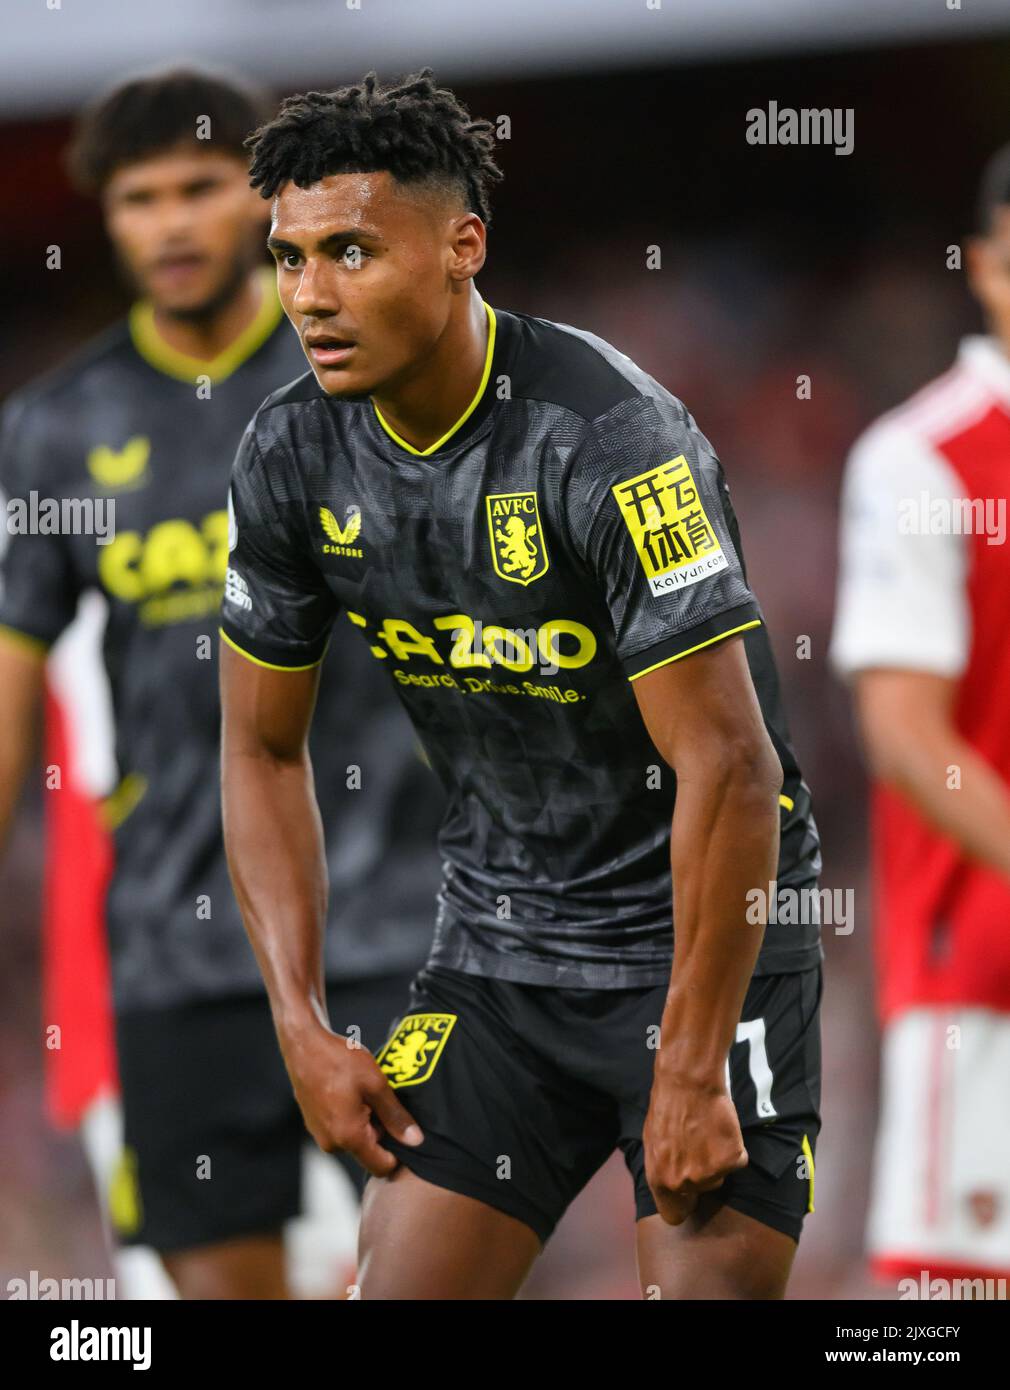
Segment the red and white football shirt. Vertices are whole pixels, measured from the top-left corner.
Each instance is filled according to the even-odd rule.
[[[850,457],[844,483],[838,606],[831,650],[832,664],[845,676],[877,666],[933,672],[959,679],[954,715],[958,731],[1010,785],[1010,546],[1006,532],[1010,452],[1010,361],[992,338],[966,338],[952,370],[872,426],[859,440]],[[957,1003],[1010,1012],[1010,883],[994,870],[968,859],[956,843],[928,825],[909,801],[885,786],[872,790],[873,896],[880,1011],[885,1022],[909,1006]]]

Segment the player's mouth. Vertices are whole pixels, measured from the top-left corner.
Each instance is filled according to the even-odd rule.
[[[181,253],[161,257],[152,264],[151,276],[158,284],[167,288],[182,286],[206,268],[206,257],[197,253]]]
[[[357,345],[352,341],[331,335],[321,334],[313,337],[306,336],[304,340],[308,354],[313,361],[323,367],[341,366],[349,357]]]

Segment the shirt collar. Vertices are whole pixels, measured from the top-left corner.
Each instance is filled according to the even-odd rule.
[[[417,450],[396,434],[387,423],[373,402],[369,413],[381,429],[382,437],[413,458],[432,462],[472,438],[483,425],[500,397],[496,386],[500,377],[508,374],[514,342],[512,316],[502,311],[495,311],[483,300],[488,319],[488,332],[482,376],[476,392],[467,408],[451,428],[437,441],[424,450]]]
[[[134,348],[150,365],[164,374],[191,385],[204,375],[215,385],[225,380],[257,352],[278,326],[283,316],[283,310],[277,293],[275,271],[265,266],[258,269],[258,278],[261,288],[260,304],[252,321],[232,343],[212,359],[194,358],[171,346],[161,335],[157,327],[153,305],[145,300],[137,302],[130,311],[129,326]]]

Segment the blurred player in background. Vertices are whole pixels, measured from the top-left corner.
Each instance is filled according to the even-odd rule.
[[[485,260],[488,187],[498,177],[493,132],[425,71],[386,88],[371,73],[357,86],[290,99],[255,138],[251,177],[273,204],[271,238],[282,298],[314,370],[264,403],[246,432],[231,479],[237,538],[222,615],[224,829],[238,895],[273,998],[282,1044],[308,1125],[323,1147],[350,1147],[375,1175],[364,1201],[361,1282],[364,1297],[511,1297],[570,1202],[618,1146],[634,1179],[640,1282],[665,1298],[782,1297],[813,1191],[813,1149],[819,1128],[821,957],[816,913],[747,914],[755,888],[768,909],[773,887],[810,889],[821,864],[810,798],[789,742],[768,635],[746,579],[736,521],[720,463],[684,406],[626,357],[592,334],[488,306],[473,283]],[[440,838],[446,864],[433,952],[379,1058],[347,1048],[324,1027],[316,953],[325,870],[306,748],[325,644],[343,609],[396,684],[451,797]],[[354,544],[334,539],[335,519],[358,515]],[[671,856],[676,902],[676,962],[671,927]]]
[[[56,1086],[57,1112],[80,1116],[88,1151],[121,1242],[155,1249],[183,1297],[283,1297],[288,1293],[283,1232],[297,1233],[305,1188],[321,1194],[324,1254],[354,1245],[341,1220],[340,1171],[308,1141],[276,1043],[268,1000],[233,897],[222,846],[217,762],[219,726],[214,630],[230,547],[226,481],[242,428],[263,397],[305,368],[300,345],[283,319],[271,270],[260,265],[266,209],[249,185],[242,139],[265,115],[263,99],[236,80],[198,71],[176,70],[130,80],[97,103],[81,120],[71,154],[77,181],[100,195],[109,236],[139,299],[128,317],[63,366],[8,402],[3,414],[0,478],[9,499],[115,501],[115,531],[84,523],[13,530],[3,556],[0,649],[0,830],[6,830],[25,772],[50,649],[66,633],[50,664],[49,760],[68,776],[45,795],[67,799],[49,819],[51,857],[45,908],[54,957],[48,964],[46,1026],[61,1025],[63,1053],[83,1058],[78,1075]],[[324,961],[332,1028],[377,1047],[430,940],[429,902],[438,878],[432,843],[442,797],[401,712],[364,649],[337,642],[330,698],[313,734],[332,885]],[[101,1007],[82,1010],[72,976],[102,994],[103,974],[94,928],[105,875],[112,870],[105,900],[124,1145],[109,1100],[114,1084]],[[106,693],[95,671],[100,636]],[[114,730],[114,749],[102,747],[102,726]],[[93,795],[108,792],[97,816]],[[364,1175],[347,1161],[356,1187]]]
[[[874,1271],[882,1278],[1010,1276],[1010,691],[1010,562],[1006,515],[1010,463],[1010,146],[993,158],[982,179],[976,235],[966,245],[969,282],[987,317],[990,334],[964,339],[952,369],[873,425],[853,447],[844,484],[838,605],[832,644],[833,665],[850,680],[873,784],[872,835],[878,1000],[883,1027],[882,1095],[868,1236]]]

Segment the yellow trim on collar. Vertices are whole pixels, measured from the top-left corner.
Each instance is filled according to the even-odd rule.
[[[484,394],[490,375],[496,335],[496,317],[490,305],[484,302],[489,322],[488,339],[485,363],[481,379],[475,395],[466,410],[444,435],[425,449],[419,450],[400,437],[385,420],[374,401],[372,402],[376,417],[384,430],[397,444],[415,456],[422,457],[430,456],[444,444],[460,429],[476,408]]]
[[[213,359],[199,359],[182,352],[166,342],[156,325],[153,305],[147,300],[136,303],[129,313],[129,327],[135,349],[151,365],[166,375],[193,385],[198,376],[205,376],[214,384],[224,381],[249,359],[264,343],[280,322],[283,312],[277,293],[274,270],[263,266],[257,273],[261,288],[261,301],[253,320],[231,344]]]

